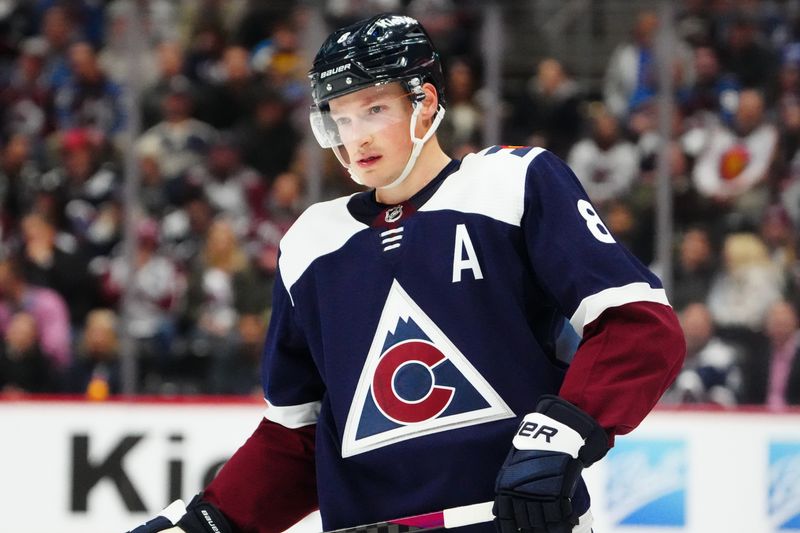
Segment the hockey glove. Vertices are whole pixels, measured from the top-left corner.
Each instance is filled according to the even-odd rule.
[[[178,532],[182,531],[175,528],[175,524],[186,511],[184,502],[181,500],[176,500],[160,512],[158,516],[135,528],[127,533],[137,533]]]
[[[184,507],[184,503],[180,500],[175,501],[162,511],[159,516],[133,529],[128,533],[234,533],[232,528],[223,514],[213,504],[203,501],[199,493],[190,503],[188,507]]]
[[[590,416],[575,406],[557,396],[545,395],[539,401],[536,411],[525,417],[515,435],[512,448],[498,475],[495,488],[496,494],[494,509],[495,523],[499,533],[516,533],[523,531],[534,533],[569,533],[578,522],[578,514],[572,505],[572,498],[582,470],[603,457],[609,449],[607,435],[601,426]]]

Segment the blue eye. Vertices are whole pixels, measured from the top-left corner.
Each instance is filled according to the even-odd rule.
[[[376,114],[381,112],[383,108],[382,106],[378,105],[377,105],[369,108],[369,113],[372,114]]]

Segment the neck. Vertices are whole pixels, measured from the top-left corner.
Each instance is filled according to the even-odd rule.
[[[375,192],[376,200],[381,203],[393,205],[406,201],[432,181],[452,159],[441,149],[437,139],[434,135],[424,146],[413,168],[406,179],[397,187],[389,189],[378,188]]]

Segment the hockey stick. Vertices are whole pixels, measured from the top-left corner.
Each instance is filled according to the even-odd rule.
[[[447,529],[486,522],[493,520],[492,508],[493,502],[485,502],[446,509],[439,511],[380,522],[330,531],[324,533],[403,533],[434,530],[443,528]]]

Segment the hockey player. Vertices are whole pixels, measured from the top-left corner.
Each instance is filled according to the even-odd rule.
[[[604,456],[617,435],[629,432],[646,416],[680,369],[685,349],[681,330],[658,279],[614,240],[567,165],[540,148],[493,146],[457,161],[444,154],[434,134],[445,112],[444,82],[438,56],[421,24],[406,16],[380,15],[334,32],[319,49],[310,74],[312,95],[311,124],[321,146],[332,149],[352,177],[369,190],[309,207],[281,242],[272,316],[263,355],[263,382],[268,408],[255,432],[189,506],[173,532],[281,532],[318,507],[326,531],[495,499],[495,521],[471,527],[471,531],[586,533],[591,529],[590,499],[580,471]],[[557,349],[566,331],[581,337],[575,353]],[[137,531],[157,531],[172,525],[164,519]]]

